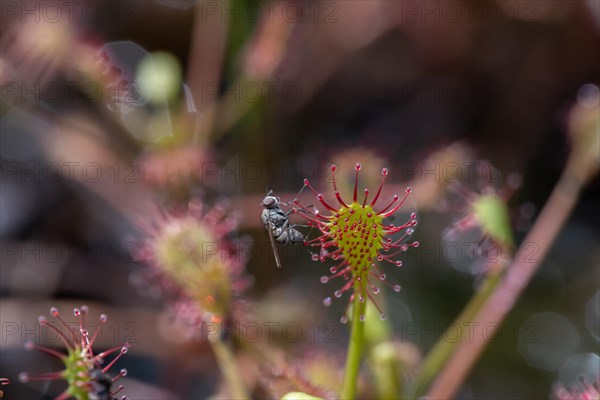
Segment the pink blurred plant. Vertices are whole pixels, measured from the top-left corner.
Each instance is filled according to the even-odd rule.
[[[251,281],[244,273],[245,263],[244,248],[246,244],[243,240],[232,238],[231,234],[236,227],[236,219],[226,215],[225,205],[219,204],[207,210],[201,201],[191,201],[186,211],[163,212],[158,219],[143,224],[142,228],[146,236],[138,259],[148,263],[149,269],[144,272],[145,278],[138,283],[142,286],[154,286],[171,305],[176,318],[194,328],[195,334],[200,333],[200,326],[205,322],[220,323],[232,317],[239,309],[240,300],[239,296]]]

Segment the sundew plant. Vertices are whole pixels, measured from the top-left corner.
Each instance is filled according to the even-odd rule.
[[[327,1],[150,0],[142,2],[3,1],[0,34],[0,233],[2,237],[0,277],[0,397],[8,399],[414,399],[503,398],[600,399],[600,319],[598,183],[600,160],[600,23],[596,2],[475,2]]]

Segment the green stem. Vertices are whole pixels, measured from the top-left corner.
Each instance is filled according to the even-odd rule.
[[[419,375],[408,398],[416,398],[422,396],[430,384],[432,380],[449,359],[462,340],[462,334],[457,340],[449,341],[443,339],[439,340],[428,354],[424,362]],[[466,331],[462,327],[467,327],[466,332],[470,332],[469,325],[482,307],[493,293],[501,280],[502,274],[504,267],[499,265],[493,265],[489,273],[477,291],[451,326],[458,326],[461,333]]]
[[[249,399],[249,397],[238,369],[233,355],[228,345],[218,338],[209,338],[209,343],[210,343],[214,354],[228,389],[229,389],[232,398],[239,399]]]
[[[364,343],[364,322],[360,317],[365,315],[366,305],[366,300],[360,303],[361,296],[356,295],[353,302],[353,313],[351,323],[351,333],[347,357],[345,374],[341,398],[344,399],[354,399],[356,395],[359,371],[360,367]],[[363,293],[362,298],[366,297]]]

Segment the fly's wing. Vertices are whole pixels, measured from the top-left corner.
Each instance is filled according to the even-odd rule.
[[[265,209],[262,210],[261,216],[261,220],[266,231],[267,230],[268,231],[269,230],[271,225],[270,218],[269,210],[265,208]]]
[[[268,229],[267,229],[269,236],[273,252],[277,268],[281,268],[281,263],[278,254],[275,244],[275,242],[272,231],[271,226],[268,226]]]

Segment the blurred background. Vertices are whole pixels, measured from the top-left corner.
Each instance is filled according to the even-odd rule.
[[[196,197],[208,204],[225,204],[239,222],[239,235],[253,240],[245,264],[254,284],[245,292],[252,321],[291,324],[300,330],[299,338],[268,341],[274,352],[293,365],[332,363],[332,373],[343,365],[348,329],[338,321],[346,302],[325,309],[321,302],[338,287],[318,282],[328,267],[314,261],[305,247],[278,247],[284,268],[277,269],[259,217],[267,188],[286,201],[294,199],[306,178],[330,195],[329,164],[337,163],[341,181],[352,183],[355,163],[362,162],[360,185],[376,190],[383,166],[389,169],[384,196],[412,186],[414,194],[402,212],[418,212],[419,223],[415,235],[422,245],[403,255],[404,267],[383,266],[403,290],[383,293],[394,335],[423,357],[472,296],[478,278],[477,261],[465,243],[479,243],[478,235],[449,239],[445,233],[462,215],[445,187],[460,181],[474,191],[481,190],[480,179],[468,173],[476,161],[486,159],[494,168],[493,186],[498,190],[516,175],[522,182],[508,202],[518,241],[522,240],[558,179],[569,154],[568,115],[574,106],[598,107],[600,73],[600,2],[596,1],[274,1],[3,1],[0,64],[2,89],[0,225],[2,240],[0,287],[1,303],[0,375],[13,381],[3,389],[8,399],[50,398],[64,390],[64,382],[20,384],[19,371],[48,372],[61,368],[49,356],[23,350],[24,340],[45,341],[36,319],[54,305],[69,317],[71,308],[88,304],[93,318],[105,312],[109,319],[97,346],[107,348],[129,341],[133,346],[116,368],[128,368],[125,393],[132,399],[205,398],[222,390],[209,346],[201,340],[189,340],[177,329],[163,303],[132,284],[144,263],[138,262],[140,223],[155,220],[161,209],[181,208]],[[600,328],[598,178],[591,182],[542,266],[460,391],[459,398],[548,398],[556,381],[570,386],[579,374],[598,375]],[[268,396],[261,391],[261,362],[241,351],[239,360],[258,397]],[[317,201],[303,192],[303,204]]]

